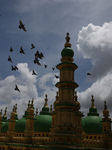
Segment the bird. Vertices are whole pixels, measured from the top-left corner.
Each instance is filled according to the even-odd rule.
[[[15,66],[15,69],[18,70],[18,68],[19,67]]]
[[[39,65],[41,65],[38,59],[38,57],[35,57],[34,63],[36,64],[37,63]]]
[[[52,70],[55,70],[54,66],[53,68],[52,66]]]
[[[13,63],[11,58],[9,54],[8,61],[11,61],[9,62]]]
[[[21,45],[20,49],[20,53],[26,54],[25,53],[23,49]]]
[[[44,56],[42,52],[38,55],[38,56],[41,60]]]
[[[33,69],[32,74],[33,75],[37,75]]]
[[[14,68],[11,64],[12,70],[13,72],[13,70],[16,71],[15,66]]]
[[[25,30],[23,31],[27,31],[25,27],[24,26],[24,25],[20,19],[19,24],[19,28]]]
[[[47,68],[47,65],[44,65],[45,68]]]
[[[11,46],[10,51],[11,53],[13,50]]]
[[[58,79],[60,77],[56,75],[54,76]]]
[[[34,44],[31,44],[31,49],[35,48]]]
[[[15,90],[20,92],[20,91],[17,85],[15,83]]]
[[[92,75],[89,73],[87,73],[87,75]]]

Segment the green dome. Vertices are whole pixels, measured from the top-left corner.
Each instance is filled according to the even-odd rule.
[[[15,131],[18,132],[24,132],[26,125],[26,120],[24,116],[23,118],[22,118],[16,122],[15,127]]]
[[[26,110],[24,115],[22,116],[24,117],[18,120],[17,121],[15,125],[15,131],[20,132],[24,132],[26,125],[26,118],[28,115],[28,111]]]
[[[62,50],[61,55],[62,57],[66,57],[64,56],[69,57],[73,57],[74,56],[74,52],[70,47],[66,47]]]
[[[83,131],[87,133],[102,133],[102,121],[101,123],[102,119],[103,118],[99,117],[99,113],[98,115],[97,110],[96,108],[90,108],[89,111],[88,116],[84,118],[82,118],[82,123]]]
[[[52,121],[52,117],[50,111],[49,113],[49,108],[47,104],[41,109],[43,110],[39,113],[41,114],[35,117],[34,126],[34,130],[36,131],[40,131],[49,132],[50,130],[51,125]]]
[[[9,124],[9,122],[4,123],[1,127],[1,132],[7,132]]]
[[[40,131],[49,132],[50,130],[51,125],[52,121],[52,116],[50,115],[39,115],[35,117],[34,126],[34,130],[36,131]]]

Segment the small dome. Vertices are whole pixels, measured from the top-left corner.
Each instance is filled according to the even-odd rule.
[[[9,122],[4,123],[1,127],[1,132],[7,132],[9,124]]]
[[[15,127],[15,131],[18,132],[24,132],[26,125],[26,119],[24,117],[22,118],[16,122]]]
[[[28,114],[28,111],[25,111],[25,113],[23,117],[23,118],[20,119],[16,121],[15,127],[15,131],[20,132],[24,132],[26,125],[26,118]]]
[[[85,133],[102,133],[102,122],[101,124],[102,118],[101,117],[95,116],[88,116],[84,118],[82,118],[82,126]]]
[[[69,57],[73,57],[74,56],[74,52],[70,47],[66,47],[62,50],[61,55],[62,57],[66,57],[64,56]]]
[[[46,115],[48,114],[44,115],[46,114],[43,115],[39,115],[35,117],[34,126],[34,130],[36,131],[40,131],[49,132],[50,130],[51,125],[52,121],[52,116],[50,115]]]
[[[34,126],[34,130],[36,131],[40,131],[49,132],[51,127],[52,119],[51,113],[49,112],[49,108],[47,103],[48,99],[47,100],[47,95],[46,95],[44,107],[43,107],[41,112],[39,113],[41,114],[35,117]]]
[[[92,99],[91,102],[92,100],[91,108],[89,110],[89,114],[88,112],[87,117],[83,118],[82,119],[81,123],[82,121],[82,127],[84,132],[87,133],[102,133],[103,130],[102,125],[102,121],[101,123],[102,119],[97,112],[97,110],[94,104],[94,99],[92,95]]]

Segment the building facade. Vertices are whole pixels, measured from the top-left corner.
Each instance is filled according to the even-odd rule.
[[[17,103],[13,108],[10,118],[11,119],[7,119],[6,113],[8,108],[6,108],[3,116],[1,111],[0,113],[0,150],[33,150],[33,149],[37,150],[41,149],[42,150],[52,150],[56,149],[63,150],[67,150],[74,149],[72,150],[83,149],[112,149],[112,143],[111,122],[111,118],[109,118],[109,113],[106,102],[104,102],[103,118],[100,117],[95,106],[94,101],[95,101],[93,95],[91,99],[91,104],[88,115],[85,118],[83,114],[80,110],[80,103],[78,100],[76,89],[78,85],[75,81],[74,74],[75,70],[79,67],[74,63],[73,55],[74,57],[74,52],[71,48],[69,33],[68,32],[66,38],[66,42],[64,48],[61,52],[61,62],[56,66],[60,73],[59,82],[57,82],[55,86],[57,87],[58,91],[56,94],[55,100],[53,104],[53,109],[51,104],[50,110],[47,103],[48,99],[47,95],[45,95],[45,103],[42,109],[39,114],[36,108],[36,115],[34,115],[34,107],[33,100],[28,102],[27,108],[22,118],[18,120],[17,109]]]

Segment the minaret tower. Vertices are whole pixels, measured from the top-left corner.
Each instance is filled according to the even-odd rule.
[[[74,62],[73,64],[74,58],[73,60],[74,52],[71,48],[69,33],[67,33],[66,40],[66,44],[65,42],[64,48],[61,53],[62,58],[61,59],[61,63],[56,66],[57,68],[60,72],[60,78],[59,82],[55,85],[58,89],[56,100],[54,103],[54,110],[52,110],[52,123],[50,135],[51,135],[51,143],[53,143],[57,145],[67,145],[69,146],[76,145],[76,141],[77,136],[82,134],[81,122],[82,113],[80,111],[79,113],[80,106],[79,108],[80,102],[77,110],[77,104],[75,101],[75,90],[78,86],[78,84],[74,82],[74,72],[78,67]],[[78,130],[78,135],[76,135],[76,131],[77,125],[80,130]],[[81,117],[77,117],[80,116],[81,116]]]

